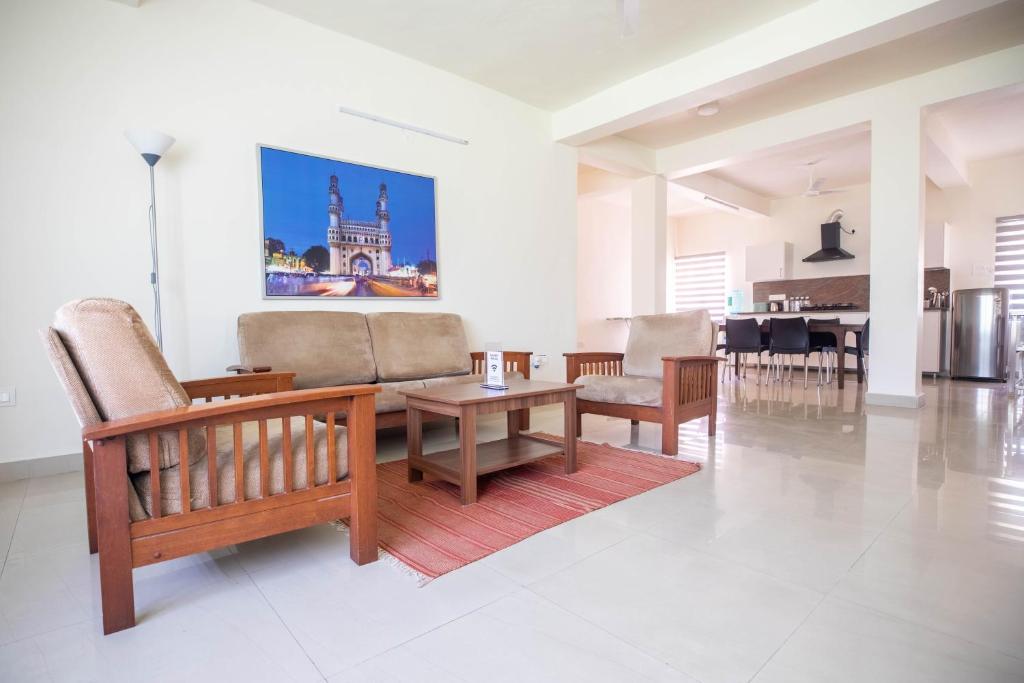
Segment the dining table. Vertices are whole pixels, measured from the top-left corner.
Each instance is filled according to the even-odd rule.
[[[856,374],[858,385],[864,382],[863,354],[860,353],[864,323],[837,323],[813,321],[808,321],[808,332],[829,333],[834,334],[837,341],[837,385],[840,390],[844,388],[846,358],[845,343],[848,334],[853,334],[855,338],[855,346],[858,350]],[[760,322],[761,332],[766,335],[769,331],[769,320],[765,319]],[[723,322],[718,325],[718,331],[724,333],[727,325]],[[739,354],[735,354],[736,372],[739,373]]]

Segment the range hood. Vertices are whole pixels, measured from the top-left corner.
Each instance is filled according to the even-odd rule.
[[[802,259],[803,262],[817,262],[854,259],[854,255],[839,247],[841,227],[839,221],[832,222],[821,224],[821,249]]]

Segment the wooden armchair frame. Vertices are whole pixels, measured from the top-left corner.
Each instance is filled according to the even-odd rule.
[[[503,351],[506,372],[519,371],[528,381],[531,372],[530,358],[533,352],[525,351]],[[401,410],[382,413],[376,415],[376,425],[377,429],[406,426],[406,410]],[[269,366],[256,366],[232,365],[225,369],[229,372],[235,372],[241,375],[252,373],[267,373],[273,369]],[[482,352],[471,352],[471,374],[483,374],[486,354]],[[527,431],[530,426],[530,413],[529,409],[520,410],[520,428]],[[424,421],[433,421],[448,420],[452,418],[443,415],[423,412],[422,417]],[[343,424],[345,419],[341,418],[339,423]]]
[[[678,425],[708,415],[708,436],[716,434],[717,404],[717,364],[725,360],[715,356],[682,356],[677,357],[663,357],[662,396],[662,407],[598,402],[577,398],[577,437],[582,436],[582,415],[588,413],[630,419],[633,424],[644,421],[662,424],[662,453],[675,456],[678,452]],[[623,365],[624,353],[589,352],[585,353],[566,353],[566,382],[573,383],[583,375],[624,376]]]
[[[377,560],[375,441],[374,395],[380,387],[366,385],[291,391],[293,373],[265,372],[186,382],[181,384],[192,399],[206,402],[174,409],[154,412],[85,427],[82,431],[90,552],[99,554],[103,631],[107,634],[135,626],[132,568],[347,517],[351,518],[350,556],[359,565]],[[152,518],[132,522],[129,511],[129,485],[125,443],[129,435],[145,435],[148,439],[152,472],[158,472],[158,433],[177,433],[180,453],[180,488],[181,512],[164,515],[161,509],[160,476],[151,476]],[[210,506],[192,511],[188,450],[190,429],[206,430]],[[217,499],[216,428],[223,425],[233,426],[235,502],[219,503]],[[260,495],[246,500],[241,423],[258,421]],[[271,494],[269,488],[270,461],[267,420],[282,419],[284,492]],[[294,416],[305,420],[306,488],[294,489],[290,423]],[[313,415],[326,414],[328,480],[323,484],[315,484]],[[334,482],[337,465],[335,412],[347,411],[348,478]]]

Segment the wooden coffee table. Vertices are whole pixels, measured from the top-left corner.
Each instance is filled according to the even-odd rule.
[[[408,476],[410,482],[421,481],[425,472],[460,486],[462,505],[474,503],[477,498],[477,476],[521,465],[543,457],[564,453],[566,474],[576,472],[576,395],[579,385],[527,380],[510,380],[508,390],[483,389],[478,383],[448,385],[401,392],[407,399]],[[532,407],[563,402],[564,408],[564,445],[558,445],[520,432],[520,411]],[[424,412],[456,417],[460,419],[459,448],[424,455],[422,449],[422,416]],[[476,415],[507,412],[507,438],[478,444],[476,440]]]

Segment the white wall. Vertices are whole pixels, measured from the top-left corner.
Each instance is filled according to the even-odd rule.
[[[243,0],[148,0],[138,9],[105,0],[7,0],[0,23],[0,77],[4,90],[0,119],[0,200],[5,265],[0,270],[0,385],[17,385],[18,406],[0,409],[0,462],[76,452],[78,428],[35,334],[65,300],[88,296],[113,296],[132,302],[148,320],[151,314],[146,213],[149,192],[145,165],[121,135],[132,124],[160,128],[179,139],[158,169],[165,343],[173,370],[183,378],[218,374],[236,358],[235,319],[244,310],[284,309],[453,311],[464,315],[473,345],[498,339],[507,347],[549,354],[553,362],[541,375],[561,377],[560,353],[575,348],[575,151],[551,142],[550,115],[468,81]],[[255,146],[257,142],[437,176],[440,301],[263,301],[260,296],[260,257]],[[467,148],[338,114],[339,103],[471,139]]]
[[[577,283],[577,349],[588,351],[623,351],[628,333],[626,321],[608,321],[607,318],[631,316],[631,210],[628,190],[624,190],[618,200],[605,197],[581,197],[578,202]]]
[[[993,272],[995,236],[995,220],[1000,217],[1024,214],[1024,154],[974,162],[968,164],[969,187],[948,188],[944,192],[946,219],[950,224],[948,236],[952,289],[988,287],[993,286]]]
[[[752,283],[745,280],[745,246],[778,241],[790,242],[793,246],[792,279],[798,279],[869,273],[868,261],[870,237],[869,214],[869,184],[847,187],[844,193],[813,198],[797,197],[779,199],[771,202],[771,218],[749,218],[720,211],[672,218],[676,256],[726,250],[728,266],[727,289],[743,289],[745,309],[750,310],[752,302]],[[840,208],[844,210],[845,216],[841,222],[844,228],[857,230],[854,235],[841,234],[841,246],[856,257],[851,260],[805,264],[801,259],[820,249],[820,224],[826,221],[832,211]]]

